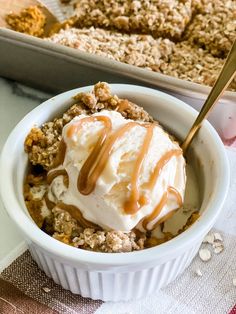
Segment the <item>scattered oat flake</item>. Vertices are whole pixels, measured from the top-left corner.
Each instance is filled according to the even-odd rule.
[[[222,242],[214,242],[212,246],[214,247],[212,248],[222,247],[223,246]]]
[[[207,249],[201,249],[199,252],[199,256],[202,261],[206,262],[210,260],[211,258],[211,252]]]
[[[43,291],[47,293],[48,293],[52,290],[50,288],[46,287],[42,287]]]
[[[223,240],[221,235],[219,235],[221,234],[217,232],[213,234],[214,236],[214,240],[217,241],[221,241],[222,243]]]
[[[207,243],[212,244],[214,243],[214,235],[212,232],[211,234],[207,234],[203,240],[203,243]]]
[[[236,278],[233,278],[233,285],[236,286]]]
[[[196,269],[195,273],[198,277],[202,277],[203,274],[202,273],[200,269]]]
[[[218,246],[214,248],[214,253],[217,254],[221,253],[224,249],[224,246],[222,245],[220,246]]]

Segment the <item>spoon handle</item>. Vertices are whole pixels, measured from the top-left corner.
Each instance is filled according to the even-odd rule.
[[[211,90],[211,91],[206,100],[200,112],[190,130],[182,144],[182,148],[184,153],[185,153],[193,139],[196,133],[200,128],[203,121],[208,115],[211,110],[221,95],[228,86],[232,80],[236,71],[236,39],[231,49],[219,75],[219,76]]]

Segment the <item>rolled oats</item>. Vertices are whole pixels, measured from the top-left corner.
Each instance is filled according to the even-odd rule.
[[[46,293],[48,293],[52,290],[50,288],[46,287],[42,287],[42,290]]]
[[[180,38],[190,20],[195,7],[194,1],[190,0],[164,0],[144,0],[140,1],[128,0],[122,0],[118,1],[114,0],[81,0],[79,1],[73,1],[75,7],[76,21],[74,25],[79,28],[92,26],[111,29],[116,29],[124,32],[144,34],[150,34],[155,37]]]
[[[195,16],[189,25],[186,32],[185,37],[190,43],[196,44],[204,48],[210,52],[214,56],[221,57],[225,57],[229,51],[233,43],[236,38],[236,0],[230,0],[226,1],[224,0],[216,0],[212,1],[208,1],[204,3],[200,6],[200,13],[195,15]]]
[[[215,234],[214,232],[214,239],[215,241],[219,241],[222,242],[223,240],[223,239],[220,233],[216,232]]]
[[[225,246],[221,245],[214,248],[214,253],[217,254],[221,253],[224,249],[224,247]]]
[[[214,243],[214,234],[212,233],[210,233],[206,235],[203,241],[203,243],[207,243],[212,244]]]
[[[75,48],[81,51],[86,52],[129,64],[150,69],[154,66],[159,68],[162,62],[168,62],[168,58],[172,51],[175,44],[168,39],[161,39],[163,38],[155,39],[149,35],[123,34],[118,32],[114,32],[97,28],[91,27],[81,29],[71,28],[63,30],[49,38],[50,41],[70,47]]]
[[[207,249],[200,249],[199,252],[199,256],[202,261],[206,262],[210,260],[211,258],[211,252]]]
[[[155,39],[149,35],[124,34],[92,27],[88,29],[82,29],[70,28],[63,30],[47,39],[47,40],[86,52],[111,59],[171,76],[200,84],[212,86],[215,82],[219,74],[224,63],[223,59],[215,57],[213,55],[202,48],[192,44],[188,41],[183,41],[176,44],[168,39],[159,38]],[[228,88],[232,90],[236,90],[236,78]]]
[[[178,43],[174,46],[173,51],[169,58],[169,62],[163,62],[160,66],[160,71],[164,74],[176,77],[181,79],[211,86],[214,84],[224,64],[224,60],[220,58],[215,57],[205,50],[197,46],[191,46],[187,40],[182,42]],[[236,80],[235,78],[231,84],[229,89],[234,90],[236,89]]]
[[[198,267],[198,270],[197,268],[195,272],[196,276],[200,277],[204,276],[203,275],[200,269]]]

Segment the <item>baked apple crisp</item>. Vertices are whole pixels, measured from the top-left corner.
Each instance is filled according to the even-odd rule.
[[[166,242],[189,227],[199,216],[195,208],[189,211],[181,227],[176,234],[164,230],[164,224],[183,204],[183,196],[185,180],[184,161],[180,147],[174,138],[169,136],[149,114],[141,107],[126,99],[122,99],[111,93],[108,84],[101,82],[94,86],[93,91],[88,93],[80,93],[73,97],[73,103],[69,109],[59,117],[45,123],[40,127],[33,127],[25,140],[25,150],[29,157],[30,167],[24,185],[24,196],[26,205],[31,216],[39,228],[54,238],[73,247],[100,252],[128,252],[148,248]],[[162,154],[159,159],[147,161],[152,155],[156,158],[156,148],[151,149],[162,142],[161,137],[166,143],[166,153]],[[156,193],[148,195],[161,177],[164,185],[169,181],[165,177],[173,177],[174,181],[165,187],[163,194],[160,185]],[[150,178],[145,176],[145,181],[141,186],[139,181],[142,176],[142,171],[146,171],[150,168]],[[123,149],[124,151],[117,164],[117,171],[114,167],[114,156]],[[176,182],[173,167],[180,172]],[[156,202],[155,207],[151,205],[152,198]],[[111,130],[111,124],[116,125],[115,130]],[[168,165],[170,173],[165,175]],[[153,230],[159,230],[159,235],[155,234]],[[145,165],[145,169],[140,168],[141,163]],[[103,124],[105,129],[100,129]],[[155,140],[156,135],[160,140]],[[100,194],[105,185],[105,190]],[[155,167],[153,171],[152,162]],[[72,158],[75,162],[71,163]],[[77,171],[79,175],[77,180]]]

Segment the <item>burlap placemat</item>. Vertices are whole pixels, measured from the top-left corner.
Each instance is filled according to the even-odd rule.
[[[202,314],[221,314],[225,313],[236,314],[236,286],[234,285],[236,278],[236,236],[220,232],[223,238],[224,250],[218,254],[214,253],[214,249],[212,245],[203,243],[201,248],[206,248],[212,252],[212,258],[208,261],[204,263],[197,255],[187,270],[171,284],[159,292],[146,298],[136,301],[112,303],[112,302],[103,303],[102,301],[96,301],[73,294],[57,285],[40,270],[27,251],[20,256],[8,267],[1,273],[0,288],[0,313],[6,314],[15,313],[22,313],[27,314],[38,313],[89,314],[95,313],[100,314],[125,314],[129,313],[136,314],[154,313],[161,314]]]
[[[75,295],[56,284],[41,271],[31,257],[29,251],[26,251],[1,273],[0,282],[0,314],[21,313],[27,314],[36,313],[42,313],[49,314],[54,313],[73,314],[77,313],[86,314],[93,314],[102,303],[101,301],[95,301]]]

